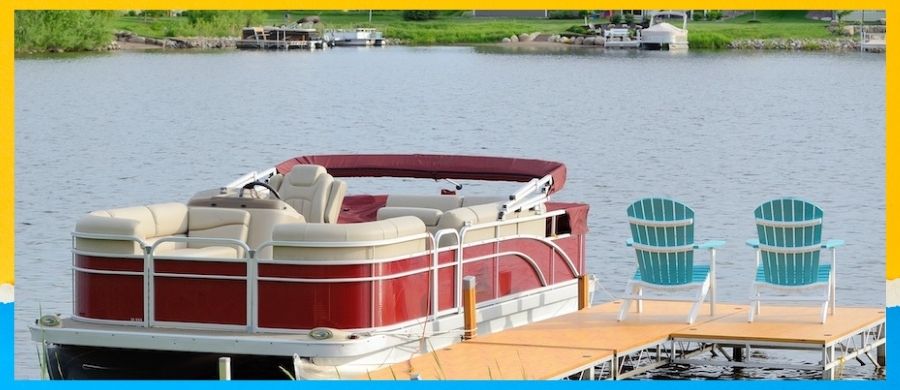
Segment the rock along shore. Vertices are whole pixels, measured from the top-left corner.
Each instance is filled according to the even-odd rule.
[[[776,50],[799,51],[860,51],[860,39],[848,37],[842,37],[835,39],[794,39],[790,38],[760,39],[737,39],[730,42],[727,48],[738,50]],[[574,36],[548,35],[535,32],[518,34],[503,38],[500,43],[505,44],[520,44],[534,42],[543,42],[582,46],[597,46],[604,47],[607,41],[601,36]]]
[[[235,49],[238,37],[184,37],[159,39],[139,36],[128,31],[116,32],[116,38],[104,50],[127,50],[160,48],[171,49]],[[836,39],[793,39],[789,38],[763,39],[737,39],[730,42],[727,48],[738,50],[776,50],[799,51],[860,51],[860,43],[858,39],[847,37]],[[500,40],[504,44],[546,43],[550,44],[604,47],[606,43],[605,38],[598,36],[564,36],[557,34],[549,35],[536,32],[511,35]],[[389,45],[401,45],[405,43],[400,40],[389,40]]]

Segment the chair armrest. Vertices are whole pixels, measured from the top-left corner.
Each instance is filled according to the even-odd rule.
[[[746,241],[746,245],[751,247],[754,248],[759,248],[759,240],[757,239],[749,239]]]
[[[825,249],[831,249],[839,247],[845,245],[844,240],[835,239],[831,239],[826,241],[826,243],[822,244],[822,248]]]
[[[626,242],[626,246],[630,247],[633,246],[634,243],[633,239],[627,239]]]
[[[694,245],[694,249],[716,249],[724,245],[725,245],[726,241],[718,240],[709,240],[711,241],[707,241],[700,244],[696,244]]]

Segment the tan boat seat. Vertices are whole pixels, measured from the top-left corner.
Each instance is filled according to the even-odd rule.
[[[443,212],[461,207],[462,201],[461,197],[450,195],[389,195],[386,200],[385,207],[408,207],[432,209],[436,209]]]
[[[486,224],[498,221],[501,203],[497,202],[459,208],[443,213],[435,229],[438,230],[450,228],[461,232],[467,224],[475,227],[468,228],[463,239],[464,243],[468,243],[517,235],[523,235],[544,237],[547,222],[543,219],[519,222],[515,219],[536,215],[536,211],[528,210],[508,214],[504,220],[510,222],[498,227],[492,226],[477,228],[478,224]],[[456,244],[455,237],[446,236],[441,239],[440,246]]]
[[[246,210],[209,207],[190,207],[188,214],[188,237],[215,238],[221,238],[237,240],[243,242],[247,240],[250,215]],[[186,249],[194,249],[218,246],[232,247],[218,243],[207,243],[189,242]],[[235,252],[238,257],[243,255],[242,249]]]
[[[305,217],[305,221],[313,223],[336,223],[346,191],[346,184],[341,181],[335,179],[327,173],[323,166],[300,164],[294,166],[290,171],[282,177],[275,175],[268,181],[278,192],[282,200],[290,205]]]
[[[429,208],[411,207],[382,207],[377,212],[377,220],[382,220],[405,216],[412,216],[418,218],[428,227],[435,227],[443,213],[441,210]]]
[[[416,235],[426,232],[424,223],[416,217],[406,216],[379,221],[351,224],[284,224],[275,226],[273,233],[273,241],[286,241],[318,243],[369,242],[388,240]],[[336,247],[322,248],[279,245],[273,246],[273,260],[362,260],[400,258],[425,251],[427,246],[426,238],[422,237],[408,241],[389,244],[370,244],[353,247]]]
[[[246,241],[248,236],[249,214],[246,210],[205,207],[188,207],[180,202],[96,211],[82,217],[76,224],[76,232],[91,235],[115,235],[133,237],[151,245],[169,237],[192,237],[225,238]],[[216,243],[202,243],[164,242],[158,245],[154,253],[158,255],[174,255],[181,250],[184,256],[223,257],[241,257],[244,251]],[[115,254],[131,256],[143,256],[143,248],[135,241],[104,238],[79,238],[75,240],[76,250],[105,254]],[[214,247],[225,247],[228,251]]]

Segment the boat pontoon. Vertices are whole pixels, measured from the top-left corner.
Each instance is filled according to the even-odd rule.
[[[80,218],[72,235],[73,315],[67,316],[44,315],[30,327],[32,338],[40,343],[51,378],[216,378],[218,358],[230,356],[234,378],[288,378],[287,371],[309,378],[365,376],[365,372],[461,341],[463,325],[462,279],[475,276],[477,304],[477,333],[486,334],[575,311],[578,305],[578,279],[584,280],[587,204],[549,201],[566,183],[566,166],[556,162],[516,158],[434,155],[320,155],[293,158],[263,172],[252,172],[222,188],[200,192],[186,203],[168,203],[94,211]],[[526,183],[504,193],[463,195],[460,184],[440,195],[384,194],[347,194],[346,177],[378,178],[385,177],[467,181],[474,180]]]

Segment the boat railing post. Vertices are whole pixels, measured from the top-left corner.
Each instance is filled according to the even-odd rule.
[[[477,333],[476,310],[476,280],[475,276],[468,276],[463,279],[463,284],[464,328],[463,339],[468,340],[474,338]]]
[[[153,247],[148,244],[145,248],[145,311],[146,309],[145,320],[146,327],[152,327],[155,317],[154,309],[155,310],[154,298],[155,294],[154,277],[154,268]]]
[[[256,250],[251,250],[246,252],[247,253],[246,262],[247,260],[246,279],[246,313],[247,331],[253,334],[256,330],[257,311],[256,298],[255,300],[257,283]]]
[[[439,259],[438,246],[433,235],[428,235],[428,242],[430,243],[432,254],[431,281],[431,286],[430,291],[431,297],[430,301],[431,305],[430,309],[432,320],[436,319],[439,308],[438,299],[439,301],[439,291],[438,287],[439,283]]]
[[[220,357],[218,361],[218,372],[220,380],[226,380],[231,381],[231,362],[230,357]]]

